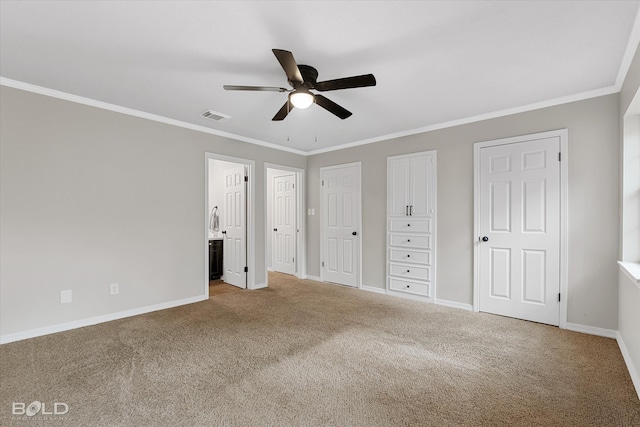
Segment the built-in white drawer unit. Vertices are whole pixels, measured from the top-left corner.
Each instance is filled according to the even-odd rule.
[[[430,284],[418,283],[399,279],[391,278],[390,279],[389,287],[391,290],[405,292],[430,297]]]
[[[407,265],[403,264],[390,263],[390,273],[392,276],[396,276],[400,278],[421,280],[430,281],[431,279],[431,267]]]
[[[434,302],[436,280],[436,212],[436,151],[425,152],[389,157],[387,161],[387,287],[388,293],[429,302]]]

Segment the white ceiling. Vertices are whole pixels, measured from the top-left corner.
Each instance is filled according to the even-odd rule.
[[[322,152],[337,146],[352,145],[531,108],[618,91],[638,42],[638,23],[634,29],[640,1],[161,1],[4,1],[0,1],[0,74],[5,85],[22,82],[207,128],[216,133],[305,153]],[[343,121],[319,107],[293,111],[282,123],[270,120],[286,100],[286,93],[223,91],[223,84],[279,86],[288,87],[284,73],[270,49],[276,48],[292,51],[298,63],[317,67],[320,81],[373,72],[378,86],[322,93],[354,114]],[[198,116],[207,108],[233,116],[225,122],[215,122]]]

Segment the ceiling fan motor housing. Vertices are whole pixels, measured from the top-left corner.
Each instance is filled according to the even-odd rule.
[[[292,87],[296,88],[302,85],[309,89],[314,89],[316,85],[318,75],[318,71],[312,66],[298,64],[298,68],[303,78],[302,84],[298,82],[293,82],[289,81]]]

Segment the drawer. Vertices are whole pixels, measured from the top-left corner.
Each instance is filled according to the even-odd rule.
[[[431,220],[429,219],[420,220],[410,219],[391,219],[390,222],[390,232],[418,232],[420,233],[431,232]]]
[[[430,288],[429,284],[424,284],[408,281],[391,278],[389,284],[390,290],[398,291],[416,294],[425,296],[430,297]]]
[[[415,279],[429,281],[431,280],[431,267],[419,267],[407,265],[396,264],[390,263],[390,267],[389,271],[390,275],[397,276],[404,279]]]
[[[432,249],[432,235],[407,235],[391,234],[390,237],[389,242],[391,246],[406,247],[411,247],[423,249]]]
[[[390,248],[390,261],[395,261],[417,263],[431,265],[431,252],[425,251],[422,252],[414,250],[404,249],[400,249]]]

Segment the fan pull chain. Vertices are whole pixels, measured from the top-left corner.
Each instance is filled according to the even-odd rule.
[[[288,142],[290,141],[289,126],[289,121],[286,121],[286,125],[287,141]],[[287,99],[287,117],[290,112],[290,103]]]
[[[317,108],[319,107],[315,103],[314,113],[315,132],[314,139],[315,143],[317,143]],[[314,104],[315,102],[315,100],[314,99]]]

